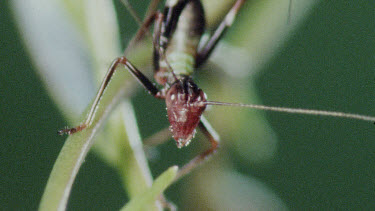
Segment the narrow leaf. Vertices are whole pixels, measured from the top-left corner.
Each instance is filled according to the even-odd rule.
[[[172,184],[177,175],[178,167],[176,166],[172,166],[157,178],[154,182],[152,186],[147,190],[132,199],[131,200],[126,206],[121,209],[122,211],[143,210],[148,207],[153,205],[157,199],[164,191],[168,186]]]

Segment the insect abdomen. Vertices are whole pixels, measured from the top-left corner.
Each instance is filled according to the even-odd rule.
[[[173,32],[166,50],[167,59],[169,63],[174,71],[176,75],[190,75],[193,73],[195,64],[195,59],[197,52],[198,45],[201,37],[204,31],[205,24],[204,13],[202,5],[200,1],[196,0],[191,0],[186,6],[182,12],[177,23],[176,29]]]

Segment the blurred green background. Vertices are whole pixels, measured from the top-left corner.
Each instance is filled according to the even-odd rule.
[[[344,111],[355,113],[375,115],[375,21],[375,1],[368,0],[351,2],[337,1],[323,2],[314,7],[307,19],[295,32],[287,42],[285,46],[261,71],[255,85],[263,104],[270,105]],[[277,152],[271,162],[250,165],[234,153],[230,147],[226,148],[229,142],[224,143],[223,150],[227,152],[234,169],[243,175],[254,178],[267,186],[292,210],[308,209],[375,210],[375,127],[372,123],[334,118],[325,118],[274,113],[267,113],[266,117],[279,139]],[[37,208],[51,170],[65,138],[56,135],[56,130],[67,124],[63,117],[48,96],[24,48],[7,1],[0,1],[0,63],[2,71],[0,71],[0,138],[1,142],[0,151],[0,203],[2,209],[11,210],[28,209],[33,211]],[[126,201],[126,195],[115,172],[92,153],[90,152],[75,181],[68,208],[76,210],[97,209],[119,209]],[[165,115],[158,115],[155,109],[163,109],[163,102],[159,102],[147,96],[146,92],[139,92],[134,100],[142,136],[147,137],[166,125]],[[194,149],[179,152],[172,141],[158,148],[161,162],[150,162],[154,175],[158,175],[172,164],[186,162],[185,156],[190,156],[197,153]],[[189,202],[194,203],[194,197],[187,197],[185,187],[189,180],[194,178],[194,174],[173,185],[167,192],[167,197],[177,204],[182,210],[192,208]],[[236,108],[226,108],[216,112],[235,112]],[[215,96],[209,94],[210,100],[215,100]],[[209,115],[214,115],[216,109],[212,109]]]

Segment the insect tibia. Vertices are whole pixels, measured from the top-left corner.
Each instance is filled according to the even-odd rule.
[[[233,106],[238,107],[243,107],[255,109],[259,110],[263,110],[270,111],[286,113],[299,114],[311,115],[318,116],[326,116],[344,118],[351,119],[355,119],[365,121],[370,121],[375,123],[375,118],[374,116],[370,116],[357,114],[334,111],[319,110],[305,109],[299,108],[277,107],[271,106],[252,104],[230,103],[220,102],[209,101],[205,102],[201,102],[207,105]]]

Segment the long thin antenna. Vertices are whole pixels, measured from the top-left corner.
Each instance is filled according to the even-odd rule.
[[[128,0],[121,0],[121,3],[124,5],[138,25],[140,27],[136,34],[132,38],[128,44],[124,52],[124,55],[127,55],[128,51],[133,48],[133,46],[141,40],[143,39],[145,33],[151,40],[153,40],[152,35],[149,30],[149,24],[151,24],[152,23],[154,19],[154,15],[160,0],[153,0],[150,4],[146,13],[145,20],[145,22],[143,22],[139,15],[137,13],[132,6]]]
[[[139,41],[141,36],[143,36],[144,33],[148,36],[154,41],[152,42],[156,41],[152,38],[152,36],[149,30],[148,31],[148,26],[144,27],[144,24],[128,0],[121,0],[121,1],[130,13],[140,27],[140,28],[136,34],[129,43],[127,47],[124,52],[125,56],[129,50],[135,45],[135,43]],[[154,21],[156,17],[154,17],[156,13],[155,12],[160,1],[161,0],[153,0],[150,4],[146,13],[145,21]],[[167,60],[165,53],[162,48],[158,47],[157,48],[157,49],[165,62],[167,65],[167,67],[172,74],[175,79],[178,80],[172,68]],[[156,46],[160,46],[156,43],[152,43]]]
[[[212,101],[208,101],[206,102],[201,102],[202,104],[209,105],[231,106],[242,107],[250,108],[260,110],[262,110],[280,112],[287,113],[302,114],[318,116],[326,116],[344,118],[361,120],[366,121],[375,122],[375,117],[357,114],[348,113],[332,111],[318,110],[314,110],[297,108],[277,107],[261,105],[251,104],[232,103],[218,102]]]
[[[129,12],[130,14],[137,23],[140,28],[142,25],[142,21],[140,17],[139,17],[137,13],[132,6],[128,0],[121,0],[121,2],[126,8]]]
[[[157,11],[158,6],[160,2],[160,0],[152,0],[149,5],[147,9],[147,11],[145,15],[145,17],[147,17],[151,15]]]
[[[129,0],[121,0],[121,2],[129,12],[130,14],[136,22],[140,28],[143,24],[142,20],[133,7],[130,3]],[[146,12],[145,17],[145,19],[150,16],[154,14],[156,12],[158,4],[160,3],[160,0],[153,0],[149,5]]]
[[[289,0],[288,13],[287,20],[287,24],[290,24],[291,20],[292,5],[292,0]]]

